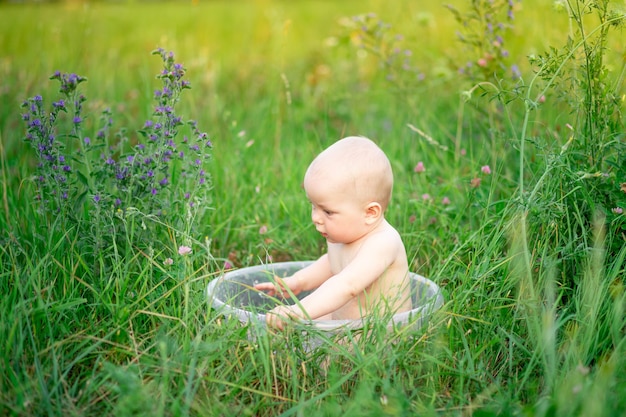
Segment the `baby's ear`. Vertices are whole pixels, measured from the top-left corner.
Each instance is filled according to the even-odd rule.
[[[382,216],[383,212],[382,207],[379,203],[375,202],[370,202],[366,207],[365,215],[366,223],[370,224],[375,222],[376,221]]]

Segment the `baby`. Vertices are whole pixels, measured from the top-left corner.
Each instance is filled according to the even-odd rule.
[[[328,320],[357,319],[367,315],[380,308],[388,309],[393,314],[411,309],[408,263],[404,246],[399,234],[386,220],[384,214],[390,200],[393,184],[393,175],[389,160],[380,148],[369,139],[362,137],[347,137],[336,142],[317,156],[307,169],[304,179],[304,189],[312,207],[312,220],[317,230],[327,241],[327,252],[312,264],[288,277],[271,282],[257,284],[255,288],[271,295],[288,296],[290,292],[296,295],[303,291],[316,290],[295,305],[276,307],[266,315],[267,326],[283,329],[286,318]]]

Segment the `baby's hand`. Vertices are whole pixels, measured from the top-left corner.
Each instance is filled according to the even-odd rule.
[[[254,288],[257,290],[266,292],[270,296],[289,297],[289,292],[287,291],[287,287],[282,279],[277,276],[274,276],[274,281],[275,279],[276,284],[272,282],[264,282],[255,284]]]
[[[266,315],[266,325],[269,327],[278,329],[283,330],[290,319],[297,319],[301,317],[294,311],[292,307],[288,306],[279,306],[269,311]]]

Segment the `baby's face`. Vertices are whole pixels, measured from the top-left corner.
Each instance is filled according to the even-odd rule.
[[[318,176],[305,176],[304,185],[307,196],[312,206],[312,220],[316,228],[329,243],[342,243],[347,244],[355,241],[367,233],[366,220],[366,206],[355,197],[353,192],[346,190],[347,187],[343,186],[335,180]]]

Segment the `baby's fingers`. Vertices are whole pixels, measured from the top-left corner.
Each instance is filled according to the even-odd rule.
[[[279,277],[275,276],[276,283],[270,282],[266,282],[260,283],[255,285],[254,288],[261,291],[266,291],[269,296],[273,296],[277,295],[281,297],[288,297],[289,294],[283,281]]]
[[[255,284],[254,288],[257,290],[262,291],[266,291],[270,294],[268,295],[273,295],[276,291],[276,289],[275,285],[269,282],[265,282],[263,283]]]
[[[266,314],[266,325],[271,328],[274,328],[279,330],[283,330],[284,326],[285,317],[279,314],[275,313],[271,311]]]

